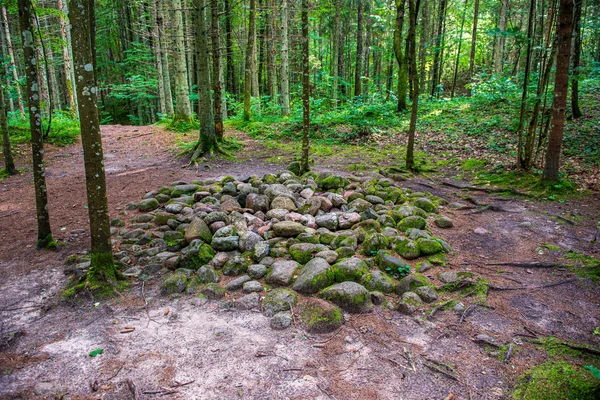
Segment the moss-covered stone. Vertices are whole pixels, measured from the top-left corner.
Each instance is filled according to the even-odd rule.
[[[227,261],[223,267],[222,271],[224,275],[228,276],[246,274],[250,262],[247,258],[239,256],[231,258]]]
[[[156,212],[153,221],[157,226],[163,226],[168,224],[169,220],[175,220],[177,219],[177,215],[171,214],[172,213],[160,212]]]
[[[344,259],[335,264],[332,268],[333,273],[335,281],[338,282],[351,281],[360,282],[362,278],[368,271],[367,267],[363,260],[355,257]]]
[[[420,197],[422,198],[418,198],[413,202],[414,206],[419,208],[423,210],[428,213],[434,212],[438,210],[435,204],[429,199],[425,197]]]
[[[300,162],[296,161],[293,161],[287,165],[287,170],[291,172],[296,175],[300,175],[301,169],[301,167]]]
[[[453,226],[453,222],[449,217],[445,216],[439,216],[435,218],[434,222],[437,227],[444,229],[452,228]]]
[[[348,180],[340,176],[336,175],[330,175],[323,178],[318,178],[317,183],[321,189],[325,190],[325,191],[329,190],[333,190],[344,187],[349,184]]]
[[[187,243],[182,232],[176,231],[167,231],[162,238],[166,244],[169,251],[176,251],[184,247]]]
[[[341,310],[333,304],[323,300],[312,298],[306,301],[300,308],[299,313],[301,322],[305,329],[310,333],[320,333],[320,334],[332,332],[339,328],[343,323],[343,316]]]
[[[355,313],[365,311],[371,308],[372,304],[370,298],[369,293],[366,288],[359,284],[354,282],[342,282],[322,290],[318,295],[323,299],[328,300],[339,306],[346,311]]]
[[[193,193],[197,190],[198,190],[199,186],[194,184],[186,184],[182,185],[176,185],[170,193],[171,197],[180,197],[180,196],[188,194]]]
[[[269,292],[264,298],[262,304],[262,308],[263,312],[267,317],[271,317],[277,313],[281,311],[285,311],[290,310],[297,304],[297,295],[293,291],[283,288],[279,288]]]
[[[413,241],[407,238],[401,238],[395,241],[394,250],[397,254],[406,259],[409,260],[417,259],[421,254],[420,250],[417,244]]]
[[[418,273],[414,273],[408,275],[400,280],[396,288],[396,292],[399,296],[407,292],[414,292],[418,287],[430,285],[428,279],[424,276]]]
[[[292,287],[295,290],[301,293],[311,294],[316,293],[334,283],[335,275],[329,264],[323,258],[314,258],[307,263],[300,271],[299,275]]]
[[[217,284],[215,283],[209,283],[200,288],[200,292],[205,296],[210,299],[219,299],[224,297],[226,292],[226,290]]]
[[[404,218],[398,223],[397,228],[399,231],[404,232],[410,229],[414,228],[421,229],[425,229],[426,225],[426,221],[423,217],[414,215],[410,216]]]
[[[373,271],[363,277],[362,284],[366,289],[372,292],[376,291],[384,293],[389,293],[393,292],[396,284],[393,279],[384,273],[380,271]]]
[[[161,287],[161,291],[166,294],[182,293],[186,288],[188,280],[186,274],[177,272],[169,275],[165,278]]]
[[[362,254],[366,256],[375,256],[379,250],[384,250],[388,248],[389,244],[389,239],[385,236],[377,232],[372,233],[368,234],[362,244]]]
[[[138,209],[143,212],[150,211],[157,209],[160,205],[158,201],[154,198],[148,198],[150,199],[145,199],[138,203]]]
[[[188,281],[185,291],[186,294],[192,295],[196,293],[197,293],[201,286],[201,283],[197,276],[195,277],[191,277]]]
[[[219,274],[214,270],[214,268],[208,265],[204,265],[198,269],[197,274],[200,283],[216,283],[220,282],[221,278]]]
[[[289,247],[288,251],[293,259],[301,264],[305,264],[311,260],[314,256],[318,252],[327,250],[328,249],[325,245],[306,243],[299,243],[293,245]]]
[[[436,254],[442,252],[443,250],[442,244],[435,240],[430,239],[421,238],[417,240],[417,245],[419,250],[421,254],[426,256]]]

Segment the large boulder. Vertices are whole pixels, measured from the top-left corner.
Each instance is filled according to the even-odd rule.
[[[213,235],[208,226],[201,218],[193,218],[191,223],[188,226],[185,231],[185,240],[189,243],[196,239],[200,239],[206,243],[211,243]]]
[[[362,278],[368,271],[367,266],[365,262],[359,258],[355,257],[351,257],[338,262],[332,268],[334,278],[336,282],[352,281],[359,282]]]
[[[291,288],[299,292],[309,294],[316,293],[329,286],[334,282],[334,275],[328,262],[321,258],[313,258],[302,268],[298,277]]]
[[[299,265],[296,261],[288,260],[284,260],[280,261],[276,261],[272,266],[270,271],[265,278],[265,282],[269,284],[280,286],[289,286],[295,273],[299,266]]]
[[[339,306],[343,309],[349,312],[356,313],[366,311],[370,309],[372,305],[368,290],[360,284],[353,282],[343,282],[329,287],[321,291],[318,295],[323,299],[328,300]]]

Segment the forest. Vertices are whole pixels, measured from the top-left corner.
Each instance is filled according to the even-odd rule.
[[[0,0],[0,371],[0,398],[145,398],[476,399],[597,399],[600,392],[600,1],[593,0]]]

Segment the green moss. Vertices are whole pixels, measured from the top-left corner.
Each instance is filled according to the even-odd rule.
[[[515,391],[512,394],[512,398],[516,400],[562,400],[566,399],[589,400],[597,399],[600,394],[600,381],[594,378],[591,372],[579,366],[563,361],[550,361],[538,366],[534,367],[521,376]]]
[[[404,218],[398,223],[397,228],[399,231],[404,232],[410,229],[414,228],[421,229],[425,229],[426,225],[426,221],[423,217],[419,216],[413,216],[415,215]]]
[[[97,298],[108,298],[127,288],[127,284],[119,272],[114,263],[112,252],[102,253],[91,253],[91,265],[86,275],[80,278],[73,278],[62,293],[65,298],[73,297],[83,290],[88,290]]]
[[[441,252],[436,254],[428,256],[427,259],[432,265],[439,266],[445,266],[448,260],[447,257],[448,256],[444,253]]]
[[[300,318],[307,331],[313,333],[325,333],[333,331],[343,324],[343,314],[339,308],[326,302],[315,299],[313,299],[304,305],[300,313]]]
[[[580,253],[572,251],[568,251],[570,252],[565,253],[564,258],[568,260],[575,261],[577,264],[573,268],[573,270],[577,275],[587,277],[597,283],[600,283],[600,260],[596,258]]]
[[[462,162],[461,168],[465,171],[469,171],[473,172],[477,170],[482,169],[487,164],[486,160],[478,159],[467,159]]]
[[[443,251],[443,246],[437,240],[421,238],[417,240],[417,246],[421,254],[426,256],[433,255],[439,253]]]
[[[37,249],[44,249],[42,248],[49,249],[56,249],[58,245],[58,242],[54,240],[52,234],[48,234],[45,238],[38,239],[36,246]]]

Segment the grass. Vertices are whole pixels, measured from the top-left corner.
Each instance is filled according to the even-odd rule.
[[[71,116],[68,112],[58,111],[54,111],[49,136],[43,142],[60,146],[64,146],[72,144],[76,141],[80,133],[79,121]],[[17,144],[31,142],[31,132],[28,118],[22,121],[18,113],[10,113],[8,123],[11,142]],[[44,133],[48,128],[49,118],[43,118],[43,125]]]
[[[574,261],[577,266],[573,266],[573,270],[577,275],[582,276],[589,278],[596,283],[600,283],[600,260],[596,258],[580,253],[573,251],[569,251],[564,254],[564,258],[571,261]]]

